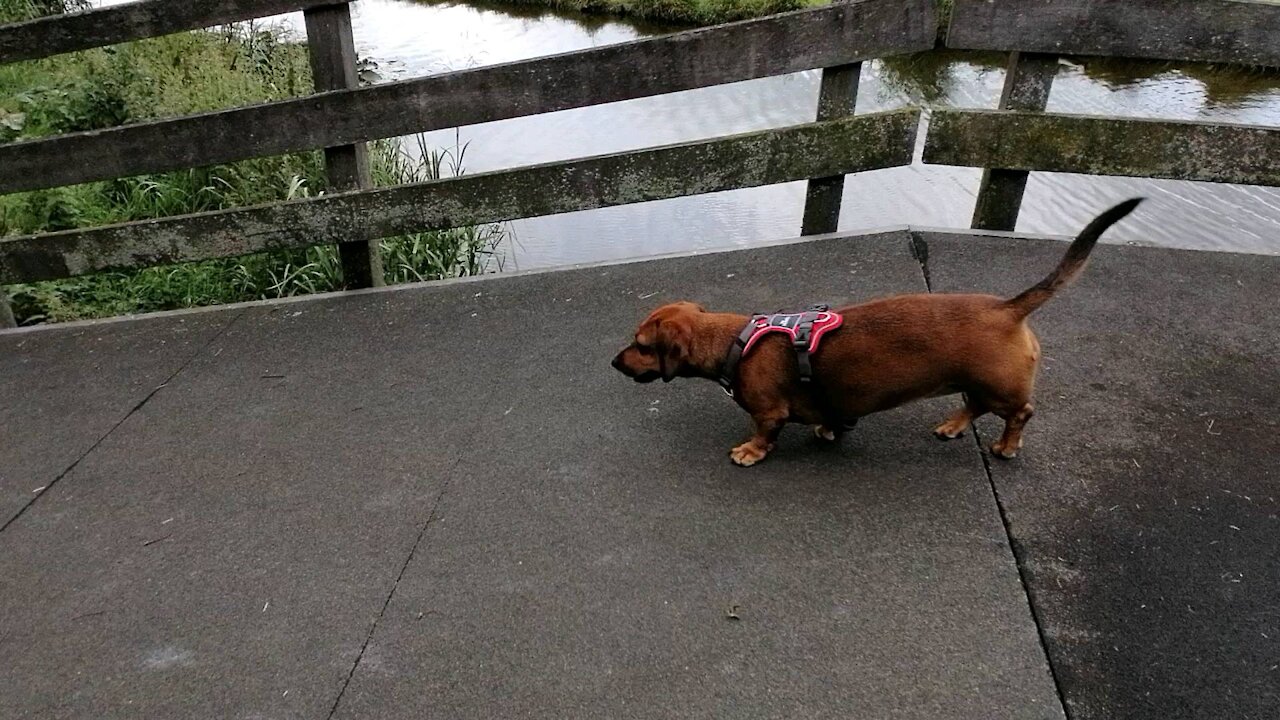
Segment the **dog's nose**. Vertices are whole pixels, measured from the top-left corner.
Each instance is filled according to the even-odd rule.
[[[617,370],[621,370],[620,363],[620,356],[615,356],[610,363],[612,367]]]

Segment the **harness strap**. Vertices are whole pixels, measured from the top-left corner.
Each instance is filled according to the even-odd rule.
[[[798,327],[792,342],[793,347],[797,355],[797,360],[799,368],[800,379],[802,383],[809,383],[812,379],[812,368],[809,349],[812,332],[812,321],[804,322]]]
[[[733,397],[733,386],[736,380],[737,368],[748,343],[755,333],[757,328],[756,322],[760,315],[754,315],[740,333],[731,346],[729,352],[718,379],[721,386],[727,395]]]

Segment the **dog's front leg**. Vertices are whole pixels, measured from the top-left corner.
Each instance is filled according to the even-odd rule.
[[[755,425],[755,434],[745,442],[733,448],[730,452],[730,457],[735,464],[744,467],[750,466],[764,459],[768,452],[772,450],[778,436],[785,424],[788,416],[788,412],[753,413],[752,418]]]

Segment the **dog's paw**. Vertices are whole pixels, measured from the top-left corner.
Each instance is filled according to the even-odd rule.
[[[828,442],[834,442],[837,438],[836,433],[832,430],[823,425],[813,425],[812,430],[814,435],[817,439]]]
[[[998,458],[1007,460],[1015,458],[1022,444],[1020,440],[1016,444],[1003,442],[1002,440],[998,440],[990,446],[991,453]]]
[[[732,461],[737,465],[743,467],[748,467],[753,465],[764,459],[768,451],[767,449],[763,449],[751,442],[746,442],[732,449],[729,454]]]
[[[934,429],[933,433],[936,438],[943,441],[956,439],[962,437],[969,426],[969,422],[959,422],[952,420],[948,420]]]

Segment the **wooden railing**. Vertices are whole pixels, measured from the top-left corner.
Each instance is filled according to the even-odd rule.
[[[932,49],[939,33],[933,0],[861,0],[605,47],[368,87],[358,87],[348,5],[282,0],[143,1],[0,27],[0,64],[301,9],[305,13],[316,95],[173,119],[0,145],[0,194],[16,192],[325,148],[329,192],[320,197],[255,207],[0,240],[0,285],[328,243],[339,244],[348,287],[375,285],[381,276],[374,240],[384,236],[809,179],[802,234],[835,231],[844,174],[911,163],[919,125],[919,110],[853,115],[861,61]],[[924,162],[985,168],[973,226],[1013,229],[1028,171],[1040,170],[1280,185],[1280,130],[1233,125],[1044,114],[1059,53],[1280,66],[1280,4],[1237,0],[955,0],[947,43],[950,47],[1010,51],[1006,86],[997,111],[936,110],[926,140]],[[631,99],[818,68],[824,69],[814,123],[729,137],[373,190],[364,145],[370,140]]]
[[[1060,55],[1094,56],[1280,67],[1280,3],[1255,0],[955,0],[946,42],[949,48],[1011,52],[999,108],[1012,113],[952,110],[934,113],[923,162],[985,168],[971,226],[983,229],[1014,230],[1029,170],[1034,170],[1275,185],[1280,161],[1280,131],[1209,123],[1126,120],[1044,114]]]
[[[919,121],[915,110],[850,118],[859,61],[932,48],[937,24],[932,0],[865,0],[589,50],[368,87],[356,87],[348,5],[260,0],[190,4],[167,0],[145,1],[0,28],[0,63],[304,8],[318,93],[306,97],[186,117],[0,145],[0,194],[325,148],[331,192],[322,197],[267,206],[0,240],[0,284],[56,278],[107,270],[221,257],[279,248],[341,243],[348,287],[374,285],[380,277],[371,241],[386,235],[815,178],[807,224],[811,232],[834,230],[839,207],[839,184],[846,173],[910,163]],[[379,190],[370,189],[364,141],[631,99],[826,67],[816,123],[739,136]]]

